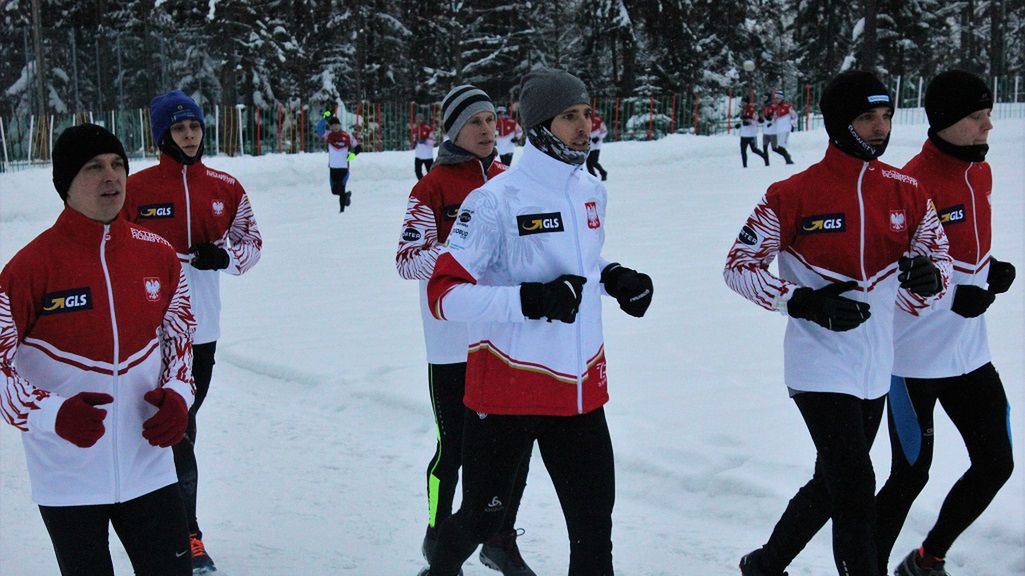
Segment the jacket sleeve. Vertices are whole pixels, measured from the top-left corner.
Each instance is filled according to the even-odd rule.
[[[195,400],[195,386],[192,372],[193,350],[193,333],[197,325],[191,309],[190,292],[184,271],[178,265],[178,284],[163,318],[160,342],[163,368],[161,379],[161,386],[169,388],[180,394],[190,408]]]
[[[262,245],[262,238],[250,203],[247,195],[242,189],[242,196],[232,224],[227,232],[227,236],[230,243],[226,248],[229,256],[229,264],[225,271],[233,275],[241,275],[256,265],[260,258]]]
[[[14,365],[21,337],[17,326],[27,324],[28,320],[25,314],[17,313],[12,310],[11,297],[7,291],[7,283],[0,277],[0,414],[6,422],[23,431],[47,431],[54,432],[57,412],[65,399],[38,388],[20,376]],[[24,307],[15,305],[16,310]]]
[[[406,213],[403,222],[396,257],[396,267],[400,276],[405,279],[417,279],[426,280],[430,278],[443,247],[438,241],[436,218],[434,211],[420,199],[416,187],[408,200]]]
[[[461,206],[460,213],[449,236],[447,250],[440,255],[427,287],[429,306],[434,317],[440,320],[506,322],[522,322],[526,320],[521,311],[519,292],[519,285],[507,286],[478,285],[478,279],[495,263],[504,243],[497,222],[497,211],[494,201],[479,190],[470,194]]]
[[[740,295],[768,310],[785,310],[785,303],[799,286],[775,276],[769,270],[769,266],[779,252],[781,244],[779,219],[764,196],[747,220],[728,254],[723,274],[726,284]]]
[[[930,297],[924,297],[901,288],[897,295],[897,306],[911,315],[918,315],[918,311],[929,307],[943,297],[949,285],[952,274],[952,259],[949,254],[949,242],[941,224],[933,202],[928,198],[925,213],[914,234],[911,241],[910,251],[911,255],[925,255],[939,269],[942,279],[943,289],[938,293]]]

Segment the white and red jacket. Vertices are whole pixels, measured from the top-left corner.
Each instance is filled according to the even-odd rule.
[[[729,253],[724,272],[726,283],[735,291],[764,308],[786,312],[786,304],[797,287],[820,288],[832,282],[857,281],[858,287],[841,296],[871,304],[871,316],[864,324],[845,332],[834,332],[807,320],[789,317],[784,344],[785,383],[791,390],[842,393],[865,399],[875,399],[888,392],[893,361],[893,319],[898,290],[898,259],[905,255],[924,254],[939,268],[945,287],[950,279],[951,263],[945,234],[932,203],[915,179],[879,161],[864,162],[830,145],[823,160],[786,180],[772,185],[749,217]],[[943,292],[927,299],[903,291],[900,296],[904,308],[920,310],[942,297]],[[778,254],[779,277],[769,272],[769,265]]]
[[[521,139],[523,135],[522,129],[517,122],[508,116],[503,116],[498,118],[496,125],[497,134],[496,143],[496,147],[499,155],[511,154],[515,152],[515,140]]]
[[[130,500],[178,481],[171,449],[151,446],[142,436],[143,423],[158,410],[142,398],[147,392],[161,386],[174,390],[191,406],[195,396],[191,370],[193,317],[190,308],[188,284],[174,251],[159,235],[119,218],[107,226],[66,207],[54,225],[17,253],[0,274],[0,413],[5,421],[23,431],[22,437],[35,503],[51,507],[117,503]],[[93,447],[81,448],[55,434],[55,421],[63,401],[85,391],[110,394],[115,401],[99,408],[106,410],[104,434]]]
[[[781,102],[774,106],[775,110],[774,125],[777,134],[789,134],[792,128],[794,122],[797,118],[797,112],[794,110],[789,102]]]
[[[412,130],[412,136],[414,141],[415,157],[419,159],[424,159],[431,160],[434,158],[435,136],[434,128],[429,124],[425,123],[421,123]]]
[[[567,416],[590,412],[604,405],[608,400],[602,327],[600,273],[607,263],[602,257],[606,195],[603,185],[580,166],[571,165],[547,156],[528,142],[518,163],[466,197],[428,285],[429,303],[436,318],[470,323],[470,338],[464,405],[480,413]],[[587,277],[575,323],[526,319],[521,312],[520,284],[524,282],[549,282],[564,273]]]
[[[775,104],[768,103],[764,105],[761,112],[762,120],[762,131],[763,135],[775,135],[777,132],[774,120],[777,112]]]
[[[329,160],[329,168],[348,168],[349,164],[348,157],[349,151],[357,145],[356,139],[344,130],[336,131],[329,130],[325,135],[327,145]]]
[[[742,106],[740,117],[740,121],[739,136],[743,138],[753,138],[758,136],[758,125],[757,112],[753,104],[747,103]]]
[[[506,170],[506,166],[494,159],[485,173],[481,160],[474,158],[453,164],[445,162],[449,156],[444,144],[436,165],[414,187],[409,197],[396,256],[396,267],[401,278],[420,280],[421,312],[428,362],[432,364],[466,363],[468,338],[467,326],[460,322],[446,322],[437,319],[431,314],[427,296],[427,281],[431,276],[462,203],[470,192]]]
[[[602,118],[596,113],[592,113],[591,120],[591,131],[590,136],[591,140],[590,147],[591,150],[600,150],[603,140],[608,135],[608,130]],[[593,140],[597,137],[597,141]]]
[[[208,167],[201,163],[185,166],[166,155],[161,155],[159,164],[131,175],[126,184],[126,200],[121,214],[128,220],[144,226],[166,239],[177,252],[190,285],[193,309],[197,323],[194,342],[201,345],[219,339],[219,321],[221,306],[219,286],[221,270],[197,270],[191,266],[189,249],[198,244],[211,242],[225,249],[229,257],[229,266],[222,271],[239,276],[259,262],[262,240],[249,200],[241,184],[231,175]]]
[[[985,289],[989,270],[991,238],[991,204],[992,176],[989,164],[965,162],[942,152],[928,139],[921,152],[904,167],[903,171],[919,180],[932,198],[949,242],[949,251],[954,263],[950,289],[931,309],[921,310],[900,307],[895,316],[895,357],[893,371],[895,375],[916,378],[940,378],[963,375],[991,361],[984,314],[974,318],[966,318],[953,312],[951,308],[957,285],[975,285]]]

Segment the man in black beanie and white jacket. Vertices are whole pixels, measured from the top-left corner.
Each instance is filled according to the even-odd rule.
[[[582,81],[565,71],[541,68],[526,74],[521,85],[520,115],[528,131],[528,142],[517,164],[472,192],[463,202],[448,239],[447,250],[439,256],[427,288],[429,306],[434,318],[468,323],[470,333],[464,404],[477,415],[464,420],[463,457],[463,497],[460,510],[441,524],[436,555],[420,576],[455,576],[477,545],[498,528],[515,486],[516,472],[536,441],[563,508],[570,544],[569,576],[613,576],[611,531],[614,496],[614,458],[603,406],[609,399],[601,319],[601,295],[613,296],[628,315],[643,316],[652,299],[652,278],[602,258],[607,193],[600,181],[583,170],[590,139],[590,98]]]
[[[888,144],[893,105],[886,87],[869,72],[853,71],[837,75],[824,90],[820,104],[830,142],[823,160],[788,179],[771,185],[746,221],[728,255],[723,277],[732,289],[761,307],[788,316],[784,347],[784,382],[803,418],[817,453],[814,475],[791,500],[765,545],[741,558],[740,567],[743,576],[782,576],[788,565],[830,518],[833,523],[833,549],[837,572],[843,576],[880,576],[875,543],[875,477],[869,452],[880,424],[893,360],[893,318],[896,298],[909,310],[924,310],[943,295],[951,271],[946,238],[931,200],[913,178],[877,160]],[[778,276],[769,271],[771,262],[778,257]]]
[[[924,106],[931,126],[923,150],[902,169],[919,181],[931,195],[945,229],[954,263],[951,290],[932,307],[917,313],[899,308],[895,318],[895,356],[888,407],[892,457],[890,477],[877,496],[879,519],[877,534],[880,568],[886,568],[893,546],[913,502],[927,482],[933,449],[933,411],[937,400],[961,434],[972,465],[952,487],[939,512],[938,519],[920,547],[908,554],[894,572],[901,576],[944,576],[945,555],[957,537],[983,512],[1011,474],[1013,467],[1008,401],[999,375],[990,360],[985,315],[997,296],[1008,291],[1015,277],[1014,265],[997,260],[991,253],[991,207],[992,175],[986,158],[993,94],[983,80],[970,72],[951,70],[936,76],[927,87]]]

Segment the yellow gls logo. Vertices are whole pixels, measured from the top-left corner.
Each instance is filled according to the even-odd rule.
[[[41,315],[48,315],[92,309],[92,301],[90,287],[79,288],[51,293],[44,295]]]
[[[138,209],[138,216],[143,219],[166,218],[174,217],[174,204],[170,203],[166,204],[155,204],[140,206]]]
[[[834,214],[817,215],[803,218],[799,232],[802,234],[840,232],[846,231],[845,217],[843,213],[836,213]]]
[[[533,234],[564,231],[563,219],[558,211],[553,213],[531,214],[517,216],[518,229],[520,237]]]

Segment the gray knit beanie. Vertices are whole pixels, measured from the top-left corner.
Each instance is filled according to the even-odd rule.
[[[524,126],[529,129],[553,118],[565,109],[578,104],[590,104],[590,99],[586,85],[577,77],[562,70],[540,67],[529,72],[521,79],[519,113]]]
[[[482,90],[472,85],[463,85],[452,88],[443,100],[442,105],[443,126],[446,136],[453,141],[467,121],[476,114],[487,111],[495,114],[495,108],[489,96]]]

